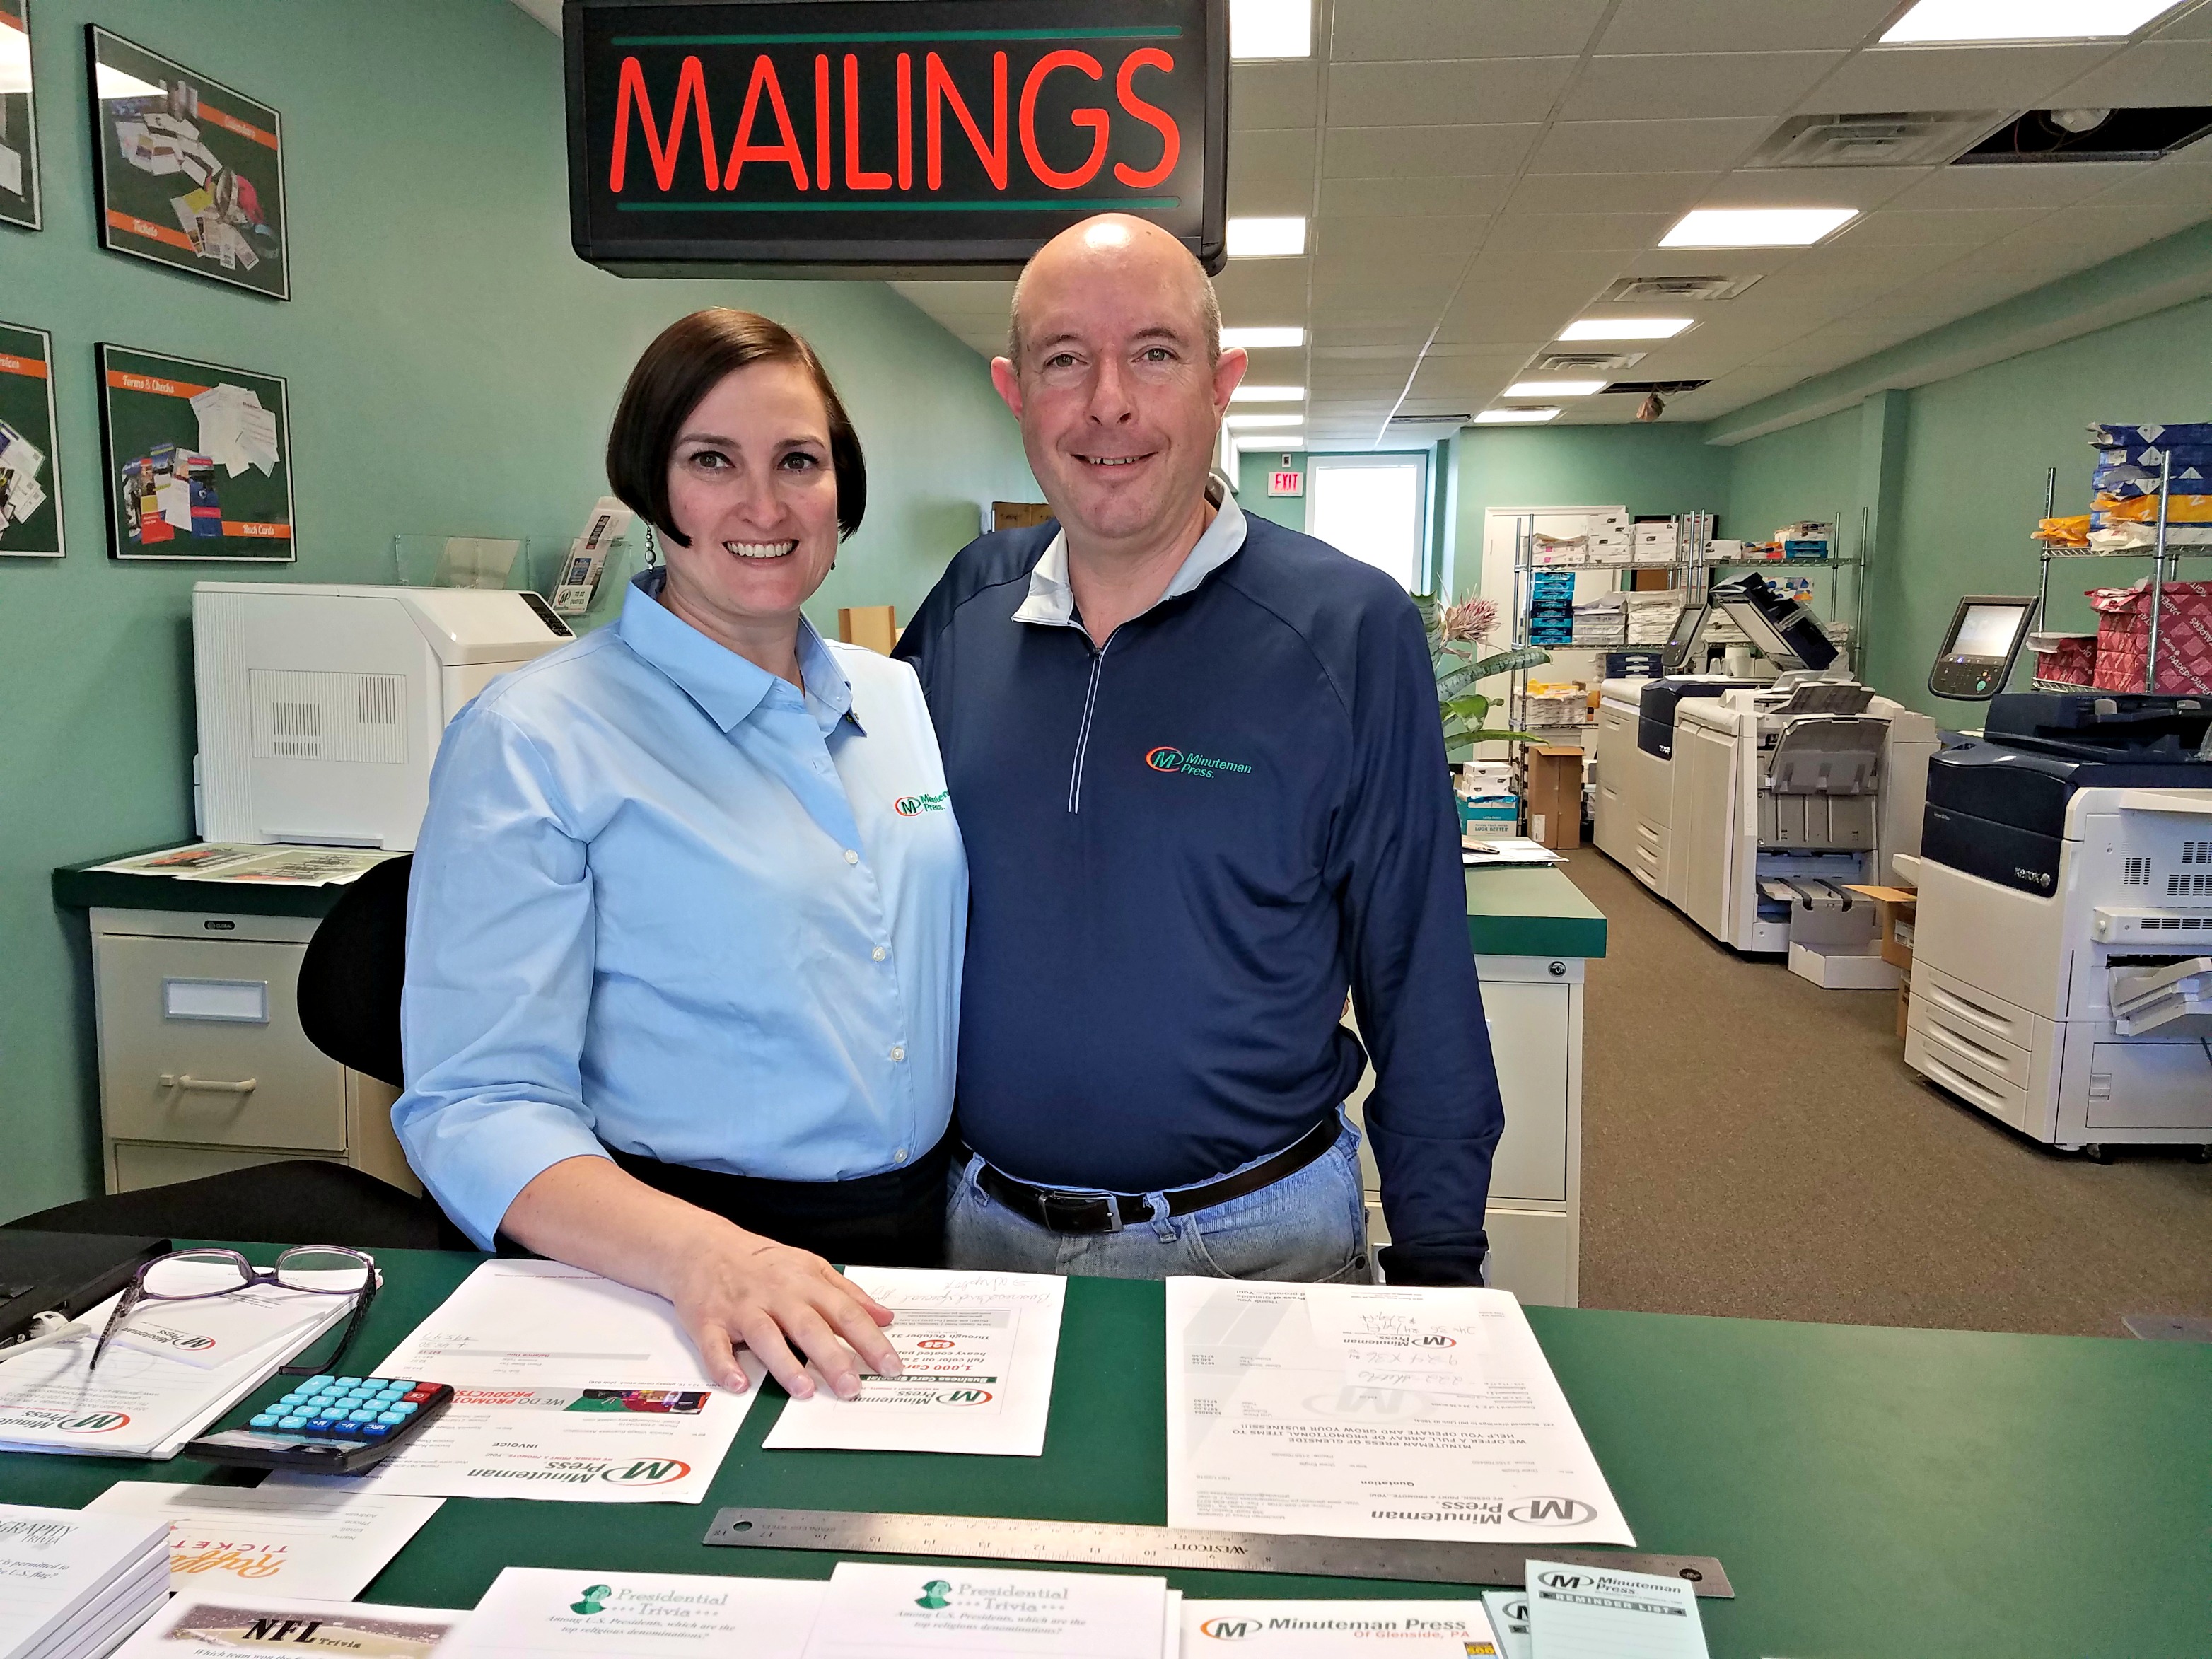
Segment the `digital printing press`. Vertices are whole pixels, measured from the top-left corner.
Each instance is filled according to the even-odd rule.
[[[1895,983],[1875,948],[1875,908],[1848,886],[1886,880],[1893,856],[1918,850],[1926,761],[1938,745],[1933,720],[1863,687],[1835,666],[1839,653],[1813,613],[1754,574],[1713,586],[1704,611],[1687,611],[1669,643],[1662,678],[1605,681],[1599,713],[1595,844],[1717,938],[1742,951],[1791,953],[1793,967],[1826,985]],[[1695,661],[1716,611],[1735,623],[1778,673],[1771,679],[1672,672]]]
[[[2212,698],[2080,693],[1997,696],[1981,736],[1936,755],[1929,766],[1905,1060],[1920,1075],[2040,1142],[2099,1155],[2110,1144],[2212,1144]]]

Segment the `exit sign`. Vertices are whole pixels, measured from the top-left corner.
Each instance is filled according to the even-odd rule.
[[[1277,470],[1271,473],[1267,494],[1273,497],[1298,497],[1304,495],[1304,475],[1302,471],[1290,470]]]

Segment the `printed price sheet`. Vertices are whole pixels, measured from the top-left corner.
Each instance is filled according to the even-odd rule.
[[[840,1449],[1037,1456],[1043,1451],[1066,1281],[1055,1275],[861,1267],[849,1268],[848,1276],[896,1316],[887,1331],[904,1371],[897,1379],[866,1375],[857,1398],[841,1401],[823,1386],[811,1400],[790,1401],[763,1443],[765,1449]]]
[[[1501,1291],[1353,1285],[1292,1285],[1181,1278],[1166,1281],[1169,1523],[1171,1527],[1360,1537],[1484,1541],[1633,1544],[1634,1539],[1515,1297]]]

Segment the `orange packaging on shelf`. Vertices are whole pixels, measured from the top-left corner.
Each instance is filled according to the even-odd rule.
[[[2149,690],[2158,694],[2212,694],[2212,582],[2174,582],[2163,585],[2160,610],[2157,675]],[[2100,690],[2143,692],[2148,653],[2149,589],[2147,584],[2124,589],[2090,590],[2085,596],[2100,614],[2094,686]]]
[[[2155,495],[2124,499],[2100,493],[2094,498],[2093,507],[2110,520],[2154,525],[2158,521],[2160,498]],[[2212,524],[2212,495],[2175,494],[2166,496],[2166,520],[2169,524]]]
[[[2085,550],[2088,547],[2092,514],[2046,518],[2040,520],[2033,538],[2063,548]]]

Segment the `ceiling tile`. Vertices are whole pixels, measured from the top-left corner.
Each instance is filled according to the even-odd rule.
[[[2124,180],[2142,167],[2141,163],[2078,163],[2016,164],[1953,165],[1934,170],[1927,178],[1892,198],[1887,206],[1901,210],[1935,210],[2066,206]]]
[[[1296,321],[1305,318],[1310,262],[1308,258],[1232,259],[1213,280],[1224,313],[1243,317],[1268,317]]]
[[[2019,230],[2046,216],[2052,210],[2034,208],[1932,210],[1885,209],[1866,216],[1838,234],[1832,246],[1905,248],[1927,245],[1979,246]]]
[[[1800,107],[1817,113],[1996,108],[2018,110],[2039,106],[2055,89],[2081,77],[2113,53],[2106,44],[2009,46],[1875,48],[1856,55],[1814,89]]]
[[[1540,121],[1547,118],[1578,61],[1568,56],[1535,58],[1336,64],[1328,70],[1327,118],[1331,127],[1447,125]]]
[[[1775,249],[1724,250],[1683,250],[1655,248],[1630,257],[1625,263],[1620,275],[1676,276],[1726,275],[1737,278],[1770,275],[1802,258],[1804,250]]]
[[[2051,96],[2051,106],[2142,107],[2165,105],[2199,105],[2212,96],[2212,38],[2197,40],[2150,41],[2130,46],[2084,76],[2059,88]]]
[[[1335,7],[1328,56],[1335,62],[1429,60],[1440,58],[1492,58],[1580,54],[1607,10],[1607,0],[1340,0]]]
[[[1738,52],[1855,47],[1874,34],[1898,9],[1898,0],[1703,0],[1696,5],[1684,5],[1681,0],[1622,0],[1598,44],[1605,53]]]
[[[1541,127],[1534,124],[1392,127],[1331,127],[1326,134],[1325,173],[1328,178],[1398,178],[1426,175],[1462,176],[1511,173],[1520,167]]]
[[[1340,266],[1349,261],[1419,279],[1443,267],[1454,276],[1493,221],[1488,218],[1405,216],[1322,220],[1313,228],[1312,244],[1316,254],[1327,264]]]
[[[2157,31],[2154,38],[2160,40],[2212,40],[2212,7],[2200,3],[2185,11],[2180,16]]]
[[[1742,168],[1724,175],[1700,201],[1699,206],[1847,206],[1866,210],[1883,204],[1929,176],[1936,169],[1927,167],[1850,167],[1816,168]]]
[[[1508,215],[1523,214],[1652,212],[1678,214],[1695,204],[1722,174],[1711,172],[1552,174],[1526,177],[1514,186],[1504,209]]]
[[[1594,58],[1585,64],[1559,113],[1565,119],[1681,118],[1702,116],[1721,108],[1742,115],[1785,113],[1824,76],[1844,60],[1843,52],[1738,52],[1694,55]]]
[[[1304,215],[1311,211],[1318,133],[1310,130],[1288,130],[1231,136],[1228,156],[1228,202],[1231,213],[1243,215]]]
[[[1316,59],[1305,61],[1233,63],[1231,66],[1230,107],[1232,131],[1312,127],[1319,121],[1321,68]]]
[[[2089,243],[2090,257],[2081,262],[2084,266],[2172,234],[2212,217],[2212,200],[2197,200],[2107,204],[2099,200],[2069,209],[2060,217],[2068,233]]]
[[[2212,212],[2212,168],[2188,164],[2177,155],[2146,167],[2086,200],[2085,205],[2096,206],[2176,203],[2201,203],[2207,212]]]
[[[1525,337],[1512,341],[1496,339],[1475,342],[1440,337],[1427,347],[1425,357],[1466,357],[1522,363],[1549,343],[1549,321],[1537,332],[1542,337]]]
[[[1635,214],[1528,214],[1499,218],[1485,244],[1486,248],[1502,251],[1577,250],[1640,251],[1650,246],[1674,220],[1675,215],[1662,212]]]
[[[1370,216],[1411,216],[1431,213],[1455,217],[1493,213],[1503,204],[1514,185],[1510,175],[1492,174],[1471,177],[1409,177],[1389,179],[1334,179],[1323,181],[1321,210],[1324,221]]]
[[[1528,169],[1532,173],[1613,173],[1638,171],[1715,171],[1733,166],[1765,135],[1774,123],[1766,117],[1654,120],[1632,119],[1564,122],[1553,125],[1537,148]]]

